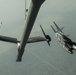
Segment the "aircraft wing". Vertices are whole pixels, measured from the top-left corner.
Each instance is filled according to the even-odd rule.
[[[32,43],[37,42],[46,41],[48,40],[43,37],[37,36],[39,37],[32,37],[28,39],[27,43]]]

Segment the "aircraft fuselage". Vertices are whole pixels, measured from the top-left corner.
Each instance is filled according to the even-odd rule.
[[[56,32],[56,36],[57,38],[60,43],[60,45],[62,45],[64,49],[65,49],[70,52],[69,50],[73,50],[76,49],[76,44],[75,46],[74,41],[73,43],[71,39],[70,39],[65,35],[63,34],[65,33],[60,32]]]
[[[60,28],[59,27],[55,22],[53,22],[57,30],[57,31],[54,29],[52,25],[51,26],[51,27],[55,33],[57,38],[59,39],[57,40],[61,43],[59,44],[62,45],[64,49],[66,49],[68,52],[73,53],[73,49],[74,51],[76,48],[76,42],[74,42],[69,38],[67,37],[69,36],[64,35],[63,31],[62,31],[64,27]]]

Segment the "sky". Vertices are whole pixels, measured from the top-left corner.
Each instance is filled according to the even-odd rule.
[[[42,36],[44,37],[42,33],[39,25],[41,24],[45,32],[45,33],[50,35],[52,39],[53,40],[49,43],[51,44],[50,48],[46,42],[35,43],[31,44],[27,44],[25,49],[25,53],[24,53],[22,62],[19,62],[19,63],[15,61],[17,56],[17,45],[15,44],[8,43],[0,41],[0,75],[35,75],[76,75],[76,52],[75,50],[73,55],[72,55],[65,51],[60,45],[56,37],[55,38],[55,33],[53,31],[50,26],[51,25],[55,28],[54,24],[52,23],[55,21],[59,27],[63,27],[64,26],[63,32],[67,35],[69,34],[70,35],[69,38],[76,42],[76,37],[75,33],[76,29],[76,0],[45,0],[45,1],[42,5],[40,9],[34,24],[34,26],[31,33],[30,37],[33,36]],[[3,35],[18,38],[16,39],[21,40],[23,32],[25,25],[25,0],[0,0],[0,22],[2,22],[2,27],[0,29],[0,35]],[[28,8],[29,10],[31,0],[26,0],[26,8]]]

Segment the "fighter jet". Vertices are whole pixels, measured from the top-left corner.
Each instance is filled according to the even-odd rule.
[[[57,29],[57,31],[54,29],[52,25],[51,26],[51,27],[55,33],[58,40],[61,46],[62,44],[63,48],[71,54],[73,54],[74,52],[72,51],[76,49],[76,42],[73,42],[68,36],[64,34],[62,30],[63,30],[64,27],[61,28],[61,30],[55,22],[53,22]]]

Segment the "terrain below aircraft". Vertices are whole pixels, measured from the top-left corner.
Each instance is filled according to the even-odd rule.
[[[61,43],[59,44],[62,45],[64,49],[70,53],[71,54],[75,53],[72,51],[75,50],[76,50],[76,42],[74,42],[69,38],[68,37],[68,36],[64,34],[62,30],[63,30],[64,27],[61,28],[61,30],[55,22],[53,22],[57,29],[57,32],[53,27],[52,25],[51,27],[55,33],[57,38],[59,39],[57,40]]]

